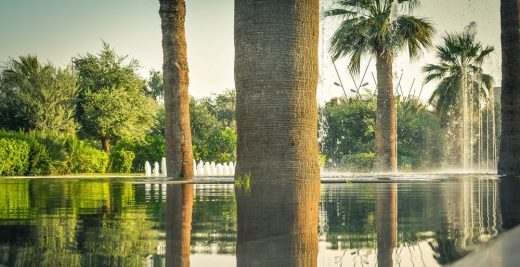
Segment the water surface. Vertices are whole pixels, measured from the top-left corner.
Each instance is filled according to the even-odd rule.
[[[134,179],[0,179],[0,264],[9,266],[234,266],[239,261],[252,262],[266,258],[292,258],[288,265],[314,264],[322,266],[440,266],[456,261],[496,236],[518,224],[520,217],[520,197],[515,194],[515,189],[520,188],[520,179],[501,180],[491,176],[460,176],[449,179],[430,179],[398,182],[322,184],[319,192],[313,193],[312,188],[303,186],[298,189],[279,188],[275,189],[253,187],[238,194],[238,210],[233,185],[223,184],[168,185],[164,183],[147,183]]]

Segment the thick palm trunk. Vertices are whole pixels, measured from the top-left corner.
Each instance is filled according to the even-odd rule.
[[[396,114],[393,91],[392,70],[392,65],[393,59],[391,54],[387,52],[380,52],[376,54],[377,60],[376,68],[377,72],[377,99],[376,122],[376,136],[375,149],[376,153],[375,164],[375,169],[378,171],[397,171],[397,141],[396,118]]]
[[[375,218],[377,238],[377,256],[378,266],[393,266],[393,259],[392,255],[397,243],[397,184],[383,184],[375,184],[376,201]]]
[[[166,266],[190,267],[190,243],[192,216],[193,204],[193,184],[186,184],[182,185],[167,185],[166,206]]]
[[[318,205],[320,189],[320,183],[308,183],[303,181],[280,185],[257,183],[252,184],[250,188],[236,188],[238,213],[237,224],[237,266],[265,266],[304,267],[317,265],[318,243]]]
[[[317,242],[318,202],[320,183],[318,159],[316,90],[317,84],[319,5],[318,0],[235,0],[235,78],[237,93],[237,127],[238,133],[236,182],[243,186],[236,188],[238,213],[237,266],[316,266]]]
[[[169,177],[180,178],[189,178],[193,176],[193,164],[192,143],[189,112],[189,106],[188,83],[189,83],[186,44],[184,24],[186,11],[184,0],[160,0],[160,8],[159,12],[161,19],[163,55],[164,100],[165,104],[165,128],[167,171]]]
[[[502,51],[502,93],[501,98],[502,130],[498,171],[501,174],[520,174],[520,74],[520,0],[501,0],[501,27],[502,31],[501,35]]]
[[[292,0],[236,0],[235,5],[235,78],[237,94],[237,132],[238,136],[237,149],[237,161],[236,179],[247,176],[252,179],[285,182],[294,179],[312,181],[319,181],[317,129],[317,108],[316,93],[318,73],[318,60],[319,4],[317,0],[300,1]]]

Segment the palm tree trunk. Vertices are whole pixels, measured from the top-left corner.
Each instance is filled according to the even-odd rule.
[[[185,184],[181,185],[167,185],[166,204],[166,266],[190,267],[190,244],[193,202],[193,184]]]
[[[242,189],[236,188],[238,213],[237,226],[237,266],[317,266],[317,231],[320,178],[318,159],[316,90],[318,75],[318,53],[319,7],[318,0],[235,0],[235,78],[237,94],[237,154],[236,181],[251,181]]]
[[[235,78],[237,94],[237,161],[236,179],[249,177],[253,180],[287,182],[296,179],[319,183],[318,145],[317,138],[317,107],[316,94],[318,69],[319,0],[298,1],[294,0],[236,0],[235,5]]]
[[[190,178],[194,175],[193,164],[192,143],[189,112],[189,106],[188,83],[189,83],[185,31],[184,26],[186,10],[184,0],[160,0],[160,8],[159,13],[161,18],[163,59],[164,97],[165,109],[165,128],[167,171],[169,177],[180,178]]]
[[[498,168],[498,174],[520,174],[520,119],[520,80],[520,0],[501,0],[501,30],[502,58],[502,91],[501,98],[502,130]]]
[[[376,68],[377,72],[377,99],[376,122],[376,136],[375,149],[376,153],[375,164],[375,169],[378,171],[397,171],[397,145],[396,114],[393,91],[392,70],[393,59],[391,54],[387,52],[378,52]]]

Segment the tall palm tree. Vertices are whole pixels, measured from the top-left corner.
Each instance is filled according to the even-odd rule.
[[[343,20],[331,39],[331,52],[333,60],[346,56],[350,57],[349,69],[359,74],[360,62],[363,55],[376,55],[377,85],[376,148],[375,168],[380,171],[397,171],[396,132],[396,116],[393,91],[392,66],[394,55],[406,46],[410,57],[417,57],[423,49],[431,46],[431,39],[435,29],[426,19],[407,15],[398,15],[396,11],[401,10],[410,13],[419,5],[419,0],[337,0],[337,8],[326,11],[323,16],[343,18]]]
[[[443,120],[449,120],[448,115],[451,112],[455,114],[463,114],[456,116],[454,126],[455,126],[458,143],[457,157],[459,161],[459,166],[468,167],[469,163],[469,131],[472,129],[468,129],[470,118],[469,110],[474,106],[478,107],[480,98],[488,98],[493,87],[493,77],[483,72],[482,66],[483,62],[495,49],[491,46],[484,46],[476,40],[476,33],[472,27],[467,27],[463,32],[459,33],[447,34],[443,37],[444,43],[436,47],[436,55],[439,60],[439,64],[428,64],[423,69],[426,74],[425,83],[433,81],[440,81],[429,100]]]
[[[164,97],[165,109],[165,128],[167,171],[169,177],[180,178],[191,178],[194,174],[191,129],[190,125],[188,83],[189,84],[186,42],[184,25],[186,12],[185,4],[185,0],[159,0],[160,4],[159,12],[161,19],[162,36],[163,60]]]
[[[318,145],[317,138],[317,109],[316,94],[318,71],[319,0],[298,1],[294,0],[235,0],[235,77],[237,100],[236,106],[237,124],[237,161],[236,179],[250,178],[251,181],[266,183],[273,182],[289,183],[295,179],[307,181],[311,183],[319,183]]]
[[[520,81],[520,44],[520,0],[501,0],[501,24],[502,64],[501,112],[502,116],[502,130],[498,171],[501,174],[520,174],[520,119]]]

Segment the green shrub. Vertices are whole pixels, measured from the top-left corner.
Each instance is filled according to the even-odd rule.
[[[69,173],[105,173],[107,169],[109,162],[109,158],[108,154],[100,150],[93,147],[82,141],[74,146],[74,151],[71,155],[70,166]]]
[[[0,138],[9,138],[24,141],[28,144],[30,148],[29,159],[29,164],[28,169],[25,174],[34,175],[38,175],[49,174],[51,169],[50,162],[50,157],[44,144],[42,144],[40,140],[38,140],[35,133],[27,133],[15,131],[0,131]]]
[[[350,171],[361,172],[370,172],[373,168],[373,164],[375,156],[375,154],[373,153],[358,153],[360,154],[346,155],[342,158],[342,168],[344,168]]]
[[[50,175],[76,173],[102,173],[106,172],[109,160],[108,155],[87,142],[80,140],[74,135],[61,134],[50,132],[35,131],[27,132],[0,131],[0,138],[6,138],[26,142],[29,147],[28,166],[24,173],[27,175]]]
[[[0,138],[0,176],[17,175],[23,175],[27,172],[29,165],[29,158],[30,148],[28,143],[24,141],[14,139]]]
[[[132,164],[134,160],[135,156],[134,152],[130,151],[122,150],[114,150],[111,152],[110,159],[110,171],[113,173],[130,173],[132,169]]]
[[[131,142],[123,140],[119,141],[112,149],[114,151],[121,151],[119,150],[132,151],[135,157],[132,164],[132,172],[144,172],[144,165],[146,161],[148,161],[153,164],[154,161],[160,162],[161,158],[165,156],[165,142],[164,137],[155,135],[147,135],[144,141],[140,142]]]

